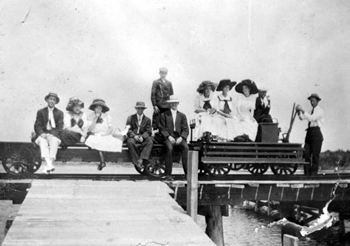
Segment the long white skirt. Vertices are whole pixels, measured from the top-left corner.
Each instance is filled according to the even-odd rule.
[[[222,117],[224,124],[221,125],[221,131],[219,135],[219,137],[220,137],[225,140],[233,140],[238,134],[240,125],[239,121],[237,117],[230,118]]]
[[[255,140],[257,133],[258,128],[258,124],[255,119],[249,116],[243,116],[243,117],[239,122],[239,127],[237,127],[237,135],[239,136],[244,134],[248,135],[250,140],[255,141]]]
[[[98,151],[115,152],[121,152],[122,150],[122,146],[123,142],[122,137],[114,137],[111,135],[106,136],[96,135],[90,135],[87,139],[85,143],[85,144],[93,149],[100,150]]]
[[[221,129],[220,131],[220,127],[223,123],[223,120],[216,114],[211,115],[205,112],[201,112],[203,113],[198,113],[196,117],[196,126],[193,133],[193,139],[196,140],[202,137],[204,132],[211,132],[212,135],[216,135],[216,136],[220,135]]]

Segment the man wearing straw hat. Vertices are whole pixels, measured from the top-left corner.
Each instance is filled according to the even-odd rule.
[[[129,154],[133,164],[140,169],[142,169],[144,161],[148,161],[153,145],[152,134],[151,119],[144,115],[144,111],[146,107],[144,102],[137,102],[135,108],[137,113],[129,116],[127,120],[126,125],[130,127],[127,134],[127,145],[129,149]],[[139,154],[139,151],[138,144],[142,145],[141,146],[141,150]]]
[[[151,99],[154,111],[152,119],[152,126],[154,130],[160,129],[159,128],[159,124],[160,114],[165,112],[165,111],[169,110],[169,103],[168,105],[167,101],[169,98],[169,96],[174,94],[173,91],[172,83],[166,79],[167,74],[169,70],[165,67],[163,67],[159,69],[160,78],[154,81],[153,81],[151,93]]]
[[[310,162],[310,165],[304,165],[304,170],[306,175],[316,175],[318,170],[319,164],[319,158],[322,146],[323,136],[321,130],[322,125],[324,122],[324,111],[318,104],[321,99],[318,94],[314,93],[307,98],[309,99],[312,107],[311,113],[306,112],[300,105],[297,105],[296,109],[301,120],[308,120],[308,127],[306,130],[307,132],[305,140],[305,161]]]
[[[172,155],[174,146],[178,146],[182,151],[182,163],[185,174],[187,173],[188,147],[186,140],[189,134],[189,130],[186,115],[182,113],[177,110],[180,100],[173,95],[167,101],[170,105],[170,110],[167,111],[161,114],[160,119],[159,128],[160,126],[160,132],[165,139],[164,143],[166,151],[166,155],[165,164],[166,164],[165,171],[165,176],[164,178],[168,181],[172,181],[173,179],[171,175],[172,171],[173,162]]]
[[[37,112],[36,120],[34,126],[35,131],[36,135],[32,140],[40,146],[41,154],[42,159],[46,162],[47,166],[43,169],[43,173],[48,174],[56,169],[53,164],[56,159],[56,156],[59,144],[61,143],[60,136],[63,129],[64,124],[63,119],[64,119],[63,112],[55,107],[55,106],[60,100],[57,94],[50,92],[45,98],[46,103],[47,102],[48,106],[42,109]]]

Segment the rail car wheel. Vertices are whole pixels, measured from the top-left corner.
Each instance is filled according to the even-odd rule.
[[[228,164],[211,164],[207,165],[207,171],[209,174],[210,175],[214,177],[222,177],[228,175],[228,174],[232,169],[232,164],[230,163]]]
[[[247,167],[248,171],[254,175],[263,175],[268,169],[269,165],[267,164],[249,164]]]
[[[232,169],[232,170],[237,171],[241,169],[245,168],[246,165],[244,164],[233,164]]]
[[[276,175],[293,175],[296,171],[298,167],[298,164],[285,164],[281,165],[277,164],[272,164],[270,165],[272,172]]]
[[[145,167],[145,171],[148,175],[159,178],[165,175],[165,158],[161,150],[152,150],[149,162]]]
[[[2,159],[2,164],[6,172],[12,174],[18,174],[30,172],[30,173],[34,173],[40,168],[41,164],[41,160],[35,160],[34,154],[27,148],[25,147],[19,147],[15,149],[10,149],[9,152],[4,155]]]

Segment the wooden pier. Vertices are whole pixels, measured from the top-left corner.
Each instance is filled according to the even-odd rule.
[[[116,245],[140,246],[165,245],[189,246],[193,245],[210,246],[215,245],[209,238],[175,201],[169,194],[173,192],[166,184],[156,181],[140,181],[136,182],[128,181],[113,182],[105,181],[70,180],[34,180],[32,185],[3,243],[4,246],[21,245]]]

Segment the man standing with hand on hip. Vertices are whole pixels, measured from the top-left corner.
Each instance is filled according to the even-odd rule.
[[[167,74],[169,70],[165,67],[163,67],[159,69],[160,78],[154,81],[153,81],[151,93],[151,99],[154,111],[153,113],[152,122],[152,128],[155,130],[159,129],[159,124],[160,114],[165,112],[165,111],[169,110],[169,103],[167,103],[168,98],[175,93],[173,91],[172,83],[166,79]]]
[[[310,101],[312,108],[310,113],[306,112],[300,105],[297,105],[296,109],[301,120],[306,120],[309,122],[306,130],[307,132],[305,140],[305,161],[311,163],[308,165],[304,165],[304,170],[306,175],[310,176],[312,175],[316,175],[318,170],[319,164],[319,158],[322,146],[323,136],[321,130],[322,125],[324,122],[324,111],[318,104],[321,99],[315,92],[308,97]]]
[[[53,163],[56,159],[56,156],[59,144],[61,143],[60,137],[61,131],[62,133],[64,123],[63,118],[63,112],[55,107],[55,106],[60,100],[57,94],[50,92],[45,98],[46,103],[47,101],[48,106],[42,109],[37,112],[36,120],[34,126],[35,131],[36,135],[33,140],[37,144],[40,146],[41,154],[42,159],[46,162],[47,166],[44,168],[43,173],[48,174],[55,170]]]

